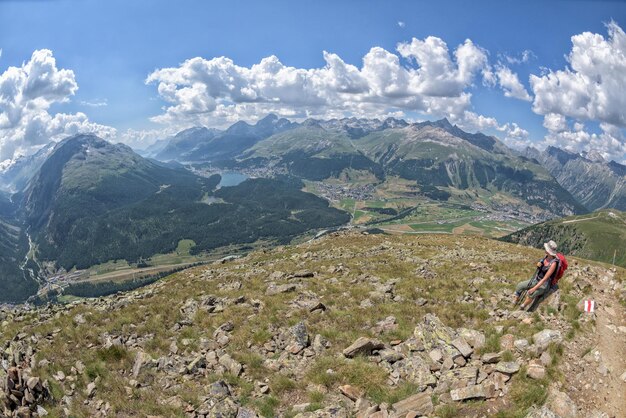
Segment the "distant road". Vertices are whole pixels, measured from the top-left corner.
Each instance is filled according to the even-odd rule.
[[[565,224],[579,222],[583,221],[592,220],[597,218],[600,216],[599,214],[594,217],[578,219],[570,220],[561,222],[563,223],[561,224]]]

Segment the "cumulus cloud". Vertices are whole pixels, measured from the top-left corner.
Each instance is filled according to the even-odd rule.
[[[567,58],[569,65],[562,70],[551,71],[541,76],[531,75],[530,81],[535,97],[532,110],[541,115],[554,113],[582,120],[595,120],[626,128],[626,114],[623,110],[626,106],[626,76],[626,33],[614,22],[607,24],[608,38],[588,32],[571,37],[573,47]]]
[[[397,24],[400,28],[404,28],[405,26],[405,22],[403,21],[398,21]]]
[[[6,162],[20,155],[29,154],[49,141],[80,132],[94,132],[106,138],[115,136],[115,129],[91,122],[84,113],[69,114],[59,113],[52,115],[48,112],[52,104],[68,102],[78,89],[73,70],[58,69],[55,58],[50,50],[43,49],[33,52],[31,58],[20,67],[10,67],[0,74],[0,161]]]
[[[497,65],[495,74],[497,75],[498,82],[503,91],[505,96],[527,101],[532,101],[532,98],[519,80],[517,74],[511,71],[511,69],[503,65]]]
[[[534,94],[533,111],[544,116],[544,126],[550,131],[545,141],[555,145],[578,151],[584,150],[589,151],[596,150],[602,153],[604,157],[613,157],[624,161],[624,137],[623,130],[626,126],[626,94],[626,34],[614,21],[607,24],[608,36],[586,32],[571,37],[572,48],[567,57],[568,64],[563,70],[547,70],[543,75],[530,75],[531,88]],[[590,121],[599,123],[602,133],[598,134],[586,132],[584,124]],[[572,122],[574,127],[568,128],[568,122]]]
[[[543,126],[549,131],[545,138],[545,145],[550,145],[566,149],[573,152],[598,153],[606,160],[615,160],[622,163],[626,162],[626,137],[623,131],[620,127],[606,123],[600,123],[600,133],[592,133],[587,130],[585,124],[578,122],[570,123],[565,116],[556,114],[547,114],[544,118]]]
[[[471,95],[469,91],[475,80],[490,75],[487,52],[468,39],[451,52],[444,40],[434,37],[398,44],[396,53],[375,46],[364,56],[360,67],[347,63],[338,55],[324,51],[325,67],[308,69],[286,66],[275,56],[263,58],[260,62],[249,67],[237,65],[227,57],[207,59],[198,57],[187,60],[177,67],[159,69],[148,75],[145,83],[157,85],[158,94],[167,104],[163,113],[152,118],[156,122],[184,127],[197,124],[223,126],[237,119],[254,119],[271,112],[294,118],[317,117],[339,117],[348,115],[374,117],[392,113],[417,111],[434,117],[446,116],[459,121],[471,106]]]

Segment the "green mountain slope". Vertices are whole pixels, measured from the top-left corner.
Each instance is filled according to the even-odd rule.
[[[626,213],[615,210],[603,210],[581,216],[574,216],[534,225],[516,232],[502,238],[503,241],[514,242],[539,248],[548,240],[552,239],[558,243],[560,251],[566,254],[603,262],[612,263],[615,254],[615,265],[626,266]]]
[[[14,212],[15,208],[8,195],[0,192],[0,302],[23,301],[31,294],[35,292],[38,286],[34,279],[24,271],[27,266],[22,266],[28,247],[28,243],[25,234],[14,217]]]
[[[133,261],[159,253],[167,253],[175,250],[180,240],[189,238],[195,242],[194,253],[232,244],[252,243],[260,239],[284,242],[312,228],[341,225],[350,218],[343,212],[329,207],[326,201],[301,191],[302,185],[299,181],[258,179],[247,181],[237,186],[215,190],[221,178],[217,175],[207,178],[199,177],[183,169],[170,168],[142,158],[124,145],[113,145],[94,136],[83,135],[67,139],[57,146],[23,195],[24,219],[37,246],[39,259],[53,261],[66,269],[74,267],[82,268],[115,259]]]

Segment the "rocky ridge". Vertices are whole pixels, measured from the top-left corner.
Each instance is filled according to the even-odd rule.
[[[510,288],[537,251],[473,237],[383,237],[341,232],[301,246],[254,253],[242,259],[181,272],[145,288],[126,294],[35,309],[5,309],[0,312],[1,374],[5,416],[131,416],[245,417],[264,416],[334,417],[483,416],[617,416],[624,411],[624,342],[626,334],[622,302],[625,295],[623,272],[574,262],[558,293],[534,314],[510,310]],[[597,314],[581,315],[577,302],[595,296],[599,305]],[[601,402],[597,396],[612,396],[613,407]],[[500,260],[507,258],[511,265],[503,266]]]

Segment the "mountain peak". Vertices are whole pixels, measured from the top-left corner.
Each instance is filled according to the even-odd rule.
[[[446,117],[443,118],[434,122],[433,121],[433,125],[446,129],[449,129],[454,127],[449,121]]]
[[[597,151],[595,150],[590,150],[592,151],[582,153],[582,156],[589,160],[593,162],[604,163],[606,163],[606,161],[602,155]]]
[[[272,113],[270,113],[263,118],[257,121],[256,125],[274,122],[275,121],[279,119],[279,118],[276,114]]]

